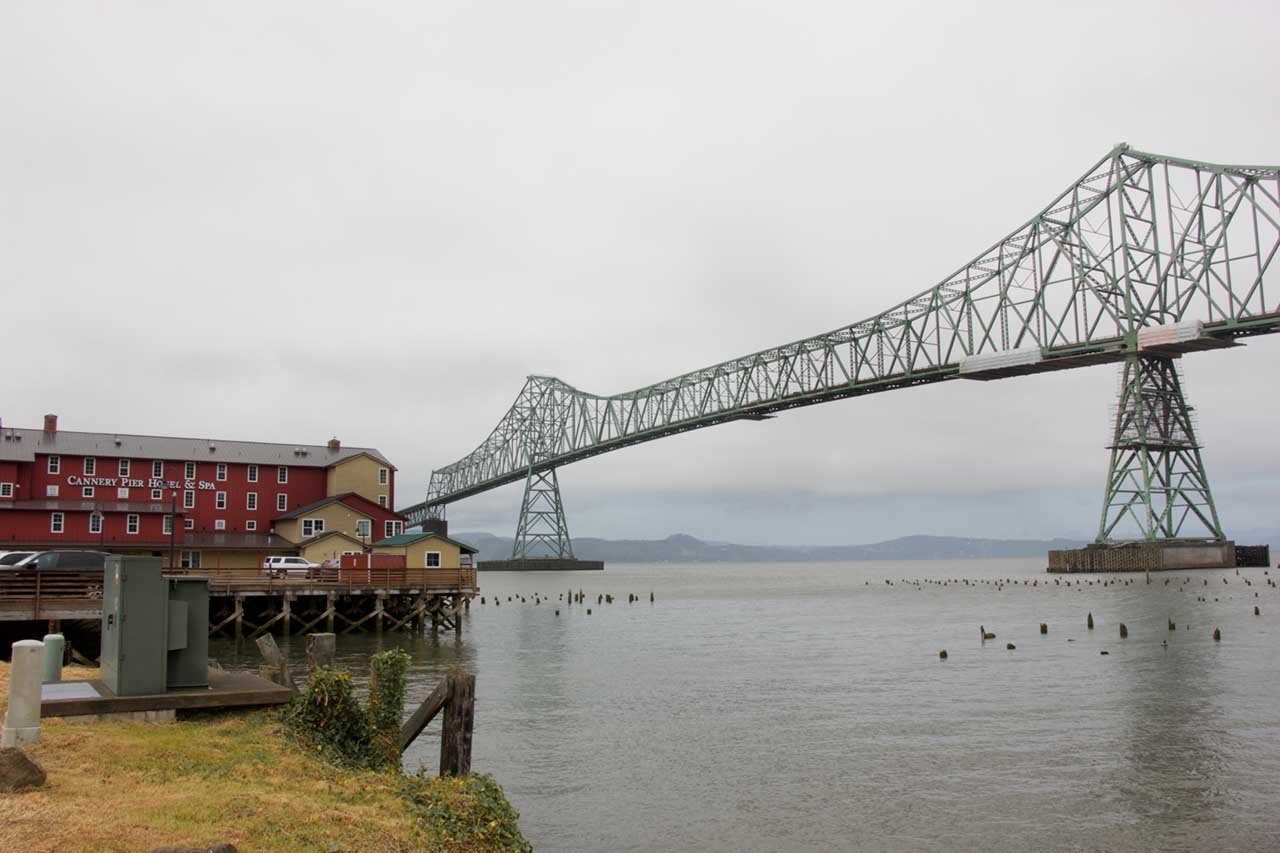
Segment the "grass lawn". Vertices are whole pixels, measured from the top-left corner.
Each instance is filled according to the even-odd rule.
[[[43,722],[41,740],[27,751],[49,774],[45,788],[0,796],[0,851],[144,850],[163,845],[205,846],[227,841],[241,850],[454,850],[467,851],[528,849],[501,792],[486,776],[459,779],[413,778],[394,773],[340,769],[286,736],[274,710],[203,714],[170,724],[120,723],[71,723],[54,717]],[[0,714],[6,703],[10,665],[0,662]],[[71,667],[64,672],[65,680],[96,677],[98,671]]]

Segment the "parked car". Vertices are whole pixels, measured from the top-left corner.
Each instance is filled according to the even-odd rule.
[[[298,556],[267,556],[263,562],[263,571],[267,576],[280,578],[295,577],[309,578],[321,566]]]
[[[19,568],[46,570],[70,570],[89,569],[104,570],[106,559],[111,555],[105,552],[78,550],[57,550],[33,553],[15,565]]]
[[[37,552],[30,551],[9,551],[7,552],[0,552],[0,567],[15,567],[24,560]]]

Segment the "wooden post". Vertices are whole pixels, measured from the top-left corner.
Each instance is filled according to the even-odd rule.
[[[296,689],[288,670],[287,663],[283,655],[279,650],[273,636],[269,633],[265,633],[257,639],[256,643],[266,662],[260,672],[262,677],[286,687],[292,690]]]
[[[321,667],[333,667],[336,649],[336,637],[332,632],[307,634],[305,643],[309,669],[314,670]]]
[[[454,626],[455,636],[460,636],[462,632],[462,613],[465,608],[467,600],[464,596],[461,603],[457,601],[457,597],[455,595],[455,606],[453,610]]]
[[[466,776],[470,773],[471,750],[474,721],[475,675],[469,673],[451,672],[448,677],[448,699],[445,705],[441,741],[440,775]]]
[[[291,630],[291,603],[293,596],[286,592],[283,596],[283,636],[290,636]]]
[[[236,593],[235,600],[235,609],[234,613],[235,623],[235,638],[238,647],[243,638],[243,595]]]
[[[326,627],[329,634],[334,633],[335,623],[335,613],[336,601],[333,593],[328,593],[326,597],[327,601]]]

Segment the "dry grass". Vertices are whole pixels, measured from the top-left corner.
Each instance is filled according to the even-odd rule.
[[[46,787],[18,794],[0,794],[0,850],[45,851],[143,850],[162,845],[204,846],[227,841],[241,850],[342,850],[487,849],[484,840],[453,846],[415,813],[402,794],[404,779],[396,774],[338,769],[286,739],[273,711],[258,711],[203,716],[166,725],[135,723],[71,723],[54,718],[44,721],[41,740],[28,751],[49,773]],[[468,795],[446,780],[437,783],[455,801]],[[9,665],[0,662],[0,697],[7,696]],[[81,670],[66,677],[93,677],[97,671]]]

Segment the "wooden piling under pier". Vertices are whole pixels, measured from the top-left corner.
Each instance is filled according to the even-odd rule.
[[[166,570],[166,574],[208,577],[210,594],[209,634],[250,640],[267,634],[298,635],[323,630],[332,633],[391,630],[422,630],[429,614],[433,630],[450,629],[460,633],[462,612],[479,589],[475,569],[407,569],[339,571],[317,578],[268,578],[259,570]],[[32,621],[44,619],[101,619],[102,571],[40,572],[13,570],[0,574],[0,621]]]

